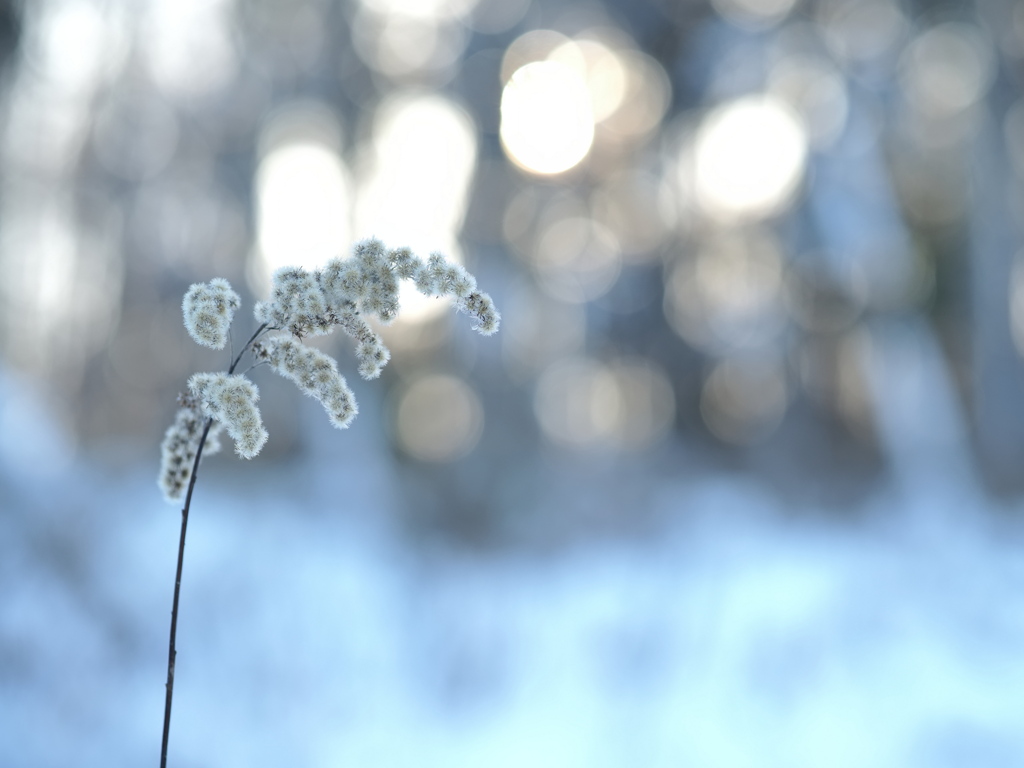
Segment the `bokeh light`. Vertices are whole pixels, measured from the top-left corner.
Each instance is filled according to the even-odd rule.
[[[577,71],[584,78],[591,100],[591,114],[595,123],[603,121],[617,111],[625,100],[628,84],[627,73],[618,55],[606,45],[595,40],[584,39],[566,42],[554,49],[548,56],[547,60],[564,63]]]
[[[478,0],[359,0],[363,6],[375,12],[390,15],[402,15],[421,18],[433,19],[462,18],[472,11]]]
[[[807,151],[807,134],[799,118],[782,102],[771,96],[751,96],[736,100],[712,111],[701,124],[694,142],[694,181],[697,200],[706,214],[723,220],[765,218],[783,210],[792,200],[803,177]]]
[[[840,60],[854,65],[880,59],[893,50],[903,35],[908,25],[899,5],[893,0],[827,0],[819,5],[822,39]]]
[[[96,107],[92,127],[92,146],[98,161],[104,169],[112,175],[129,182],[147,181],[160,175],[171,163],[179,146],[181,127],[176,114],[164,101],[153,94],[129,90],[106,99]]]
[[[263,153],[256,177],[256,211],[258,242],[258,267],[254,279],[258,284],[269,285],[269,275],[278,268],[292,264],[310,268],[321,266],[330,258],[344,254],[351,240],[351,224],[347,214],[351,207],[351,194],[348,174],[339,154],[340,128],[329,110],[317,103],[301,102],[278,113],[264,129]]]
[[[221,90],[233,80],[240,65],[239,56],[233,36],[232,20],[233,0],[157,0],[150,4],[143,22],[147,44],[141,51],[150,75],[159,87],[172,96],[193,98],[210,94]]]
[[[524,169],[539,174],[558,174],[575,166],[595,148],[622,150],[643,142],[662,120],[670,100],[670,85],[663,67],[651,57],[635,49],[633,41],[620,30],[595,27],[572,38],[548,29],[527,31],[510,44],[502,59],[502,141],[512,161]],[[589,107],[584,107],[584,90]],[[519,81],[513,86],[513,78],[519,75]],[[565,66],[552,68],[548,64]]]
[[[829,147],[839,138],[846,124],[849,106],[845,82],[840,72],[825,57],[800,55],[784,57],[771,71],[769,76],[768,91],[787,104],[799,117],[811,146],[819,150]]]
[[[632,261],[639,262],[652,258],[659,247],[670,235],[677,218],[671,191],[663,179],[651,172],[641,169],[630,168],[613,173],[595,190],[591,201],[594,219],[609,231],[619,245],[620,251]]]
[[[724,17],[741,27],[748,27],[757,29],[774,25],[781,21],[794,7],[796,0],[712,0],[713,7]]]
[[[568,302],[587,302],[602,296],[611,288],[619,274],[621,261],[616,243],[610,233],[602,226],[589,218],[568,216],[552,219],[541,231],[534,253],[534,262],[541,284],[552,296]]]
[[[538,381],[534,399],[534,409],[545,435],[557,444],[577,450],[639,450],[651,445],[666,433],[675,414],[674,395],[667,377],[652,363],[640,360],[619,360],[606,364],[586,357],[562,359],[549,366]]]
[[[919,35],[905,51],[901,64],[901,82],[910,102],[926,114],[938,117],[951,116],[968,108],[982,97],[989,86],[993,76],[993,67],[989,44],[983,38],[979,29],[972,25],[951,22],[931,28]]]
[[[128,32],[125,28],[126,16],[115,7],[102,8],[87,0],[69,0],[61,3],[35,4],[27,6],[29,22],[29,32],[25,54],[28,64],[36,69],[45,80],[68,95],[85,96],[105,79],[114,75],[123,63],[128,52]]]
[[[594,122],[590,94],[585,80],[578,70],[558,61],[539,61],[526,64],[515,72],[504,87],[501,100],[501,140],[510,158],[521,168],[539,174],[558,174],[576,166],[589,152],[594,136]]]
[[[526,381],[556,360],[577,354],[582,348],[585,340],[586,324],[585,312],[581,304],[557,300],[528,284],[520,283],[506,295],[502,329],[503,349],[507,368],[516,379]]]
[[[355,208],[355,238],[376,237],[392,247],[403,244],[423,257],[436,250],[458,263],[464,261],[457,237],[465,214],[470,186],[476,166],[477,145],[475,124],[462,108],[446,97],[419,93],[399,93],[380,105],[375,114],[370,144],[364,147],[357,166],[358,192]],[[403,284],[401,298],[403,312],[398,323],[415,323],[444,310],[442,302],[419,294],[410,284]]]
[[[621,142],[636,143],[648,137],[659,126],[669,107],[671,96],[671,85],[667,74],[661,64],[649,55],[635,50],[628,49],[615,51],[614,64],[616,70],[621,70],[625,81],[622,97],[617,100],[617,108],[605,116],[598,126],[600,137]],[[600,87],[602,81],[598,78],[594,87]]]
[[[711,351],[761,347],[773,341],[783,328],[785,319],[781,301],[783,284],[782,257],[778,244],[769,233],[750,231],[721,233],[704,243],[693,259],[679,261],[671,271],[665,291],[665,314],[672,328],[694,346]]]
[[[1003,126],[1004,137],[1009,155],[1014,168],[1019,178],[1024,178],[1024,100],[1018,100],[1007,111]]]
[[[396,79],[410,78],[416,79],[425,74],[445,79],[463,52],[468,40],[467,31],[461,22],[474,8],[477,0],[432,0],[425,2],[402,0],[362,0],[353,23],[352,37],[355,50],[370,67],[383,74]]]
[[[266,299],[270,272],[289,263],[314,269],[367,236],[466,264],[503,315],[499,334],[480,339],[450,305],[404,285],[398,321],[374,325],[393,355],[378,380],[361,381],[345,333],[307,341],[335,357],[359,400],[360,418],[344,433],[265,364],[238,368],[258,385],[271,443],[256,464],[240,464],[228,449],[203,466],[189,548],[180,709],[176,703],[172,763],[235,765],[600,765],[833,766],[1024,765],[1022,688],[1004,682],[1023,667],[1018,538],[1024,483],[1024,3],[1019,0],[653,0],[353,0],[23,0],[0,4],[0,499],[5,525],[0,549],[0,669],[0,765],[128,766],[150,761],[162,681],[146,671],[152,637],[166,637],[166,603],[179,515],[161,507],[152,479],[157,445],[191,372],[223,369],[229,350],[198,349],[182,328],[181,298],[188,285],[222,275],[242,294],[230,351],[253,330],[252,300]]]
[[[478,396],[466,382],[456,377],[440,374],[423,376],[413,381],[400,393],[394,413],[394,427],[398,443],[405,452],[421,461],[434,462],[449,462],[465,455],[475,446],[483,431],[483,411]]]
[[[779,426],[785,413],[788,399],[788,389],[784,370],[779,361],[770,357],[760,358],[728,358],[717,363],[706,378],[701,394],[700,409],[705,423],[714,435],[725,442],[737,444],[751,444],[765,439]]]
[[[1010,319],[1014,343],[1019,352],[1024,356],[1024,251],[1020,251],[1015,256],[1009,285]]]

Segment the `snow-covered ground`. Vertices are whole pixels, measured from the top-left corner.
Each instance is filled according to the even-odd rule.
[[[885,516],[894,499],[880,499],[868,523],[786,522],[765,491],[731,478],[713,478],[692,486],[662,489],[658,503],[682,512],[657,541],[585,544],[547,555],[414,551],[370,525],[312,517],[269,487],[253,489],[253,498],[205,492],[192,520],[183,590],[172,748],[176,766],[579,766],[583,768],[650,766],[1008,766],[1024,764],[1024,563],[1021,537],[973,514],[974,524],[925,530]],[[169,603],[178,517],[139,479],[100,517],[44,542],[5,535],[0,626],[0,765],[16,768],[43,766],[137,766],[155,762],[159,742]],[[90,540],[89,558],[69,563],[60,557],[71,537]]]
[[[388,526],[393,469],[373,453],[328,474],[316,465],[300,474],[253,463],[225,474],[246,478],[244,488],[204,475],[191,518],[180,618],[170,764],[187,767],[443,768],[655,768],[661,766],[789,768],[997,768],[1024,764],[1024,536],[1014,520],[1021,510],[999,508],[979,494],[966,471],[925,471],[953,455],[925,456],[911,419],[888,437],[895,478],[855,513],[841,517],[784,510],[767,490],[740,476],[710,476],[694,482],[663,481],[649,497],[664,525],[655,535],[629,541],[591,540],[541,554],[514,549],[480,552],[442,544],[415,545]],[[66,459],[42,465],[24,460],[25,440],[12,437],[29,401],[6,388],[1,415],[0,480],[5,496],[0,557],[0,766],[7,768],[156,765],[159,748],[170,602],[179,516],[158,497],[151,466],[114,479]],[[906,376],[893,397],[916,401],[920,393]],[[41,452],[60,457],[59,437],[43,432]],[[342,488],[347,514],[323,513]]]

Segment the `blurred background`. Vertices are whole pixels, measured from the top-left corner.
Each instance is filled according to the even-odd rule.
[[[408,296],[400,321],[383,331],[393,359],[378,382],[360,381],[347,339],[321,339],[353,386],[362,412],[348,432],[333,431],[319,406],[264,369],[254,372],[271,441],[252,464],[226,453],[205,461],[194,500],[182,591],[171,764],[229,766],[927,767],[1024,766],[1024,3],[1002,0],[8,0],[0,5],[0,754],[2,766],[134,766],[157,763],[179,513],[156,489],[160,442],[190,372],[225,369],[228,355],[198,348],[181,327],[181,297],[189,284],[225,276],[243,296],[235,340],[255,327],[250,312],[280,265],[318,266],[366,236],[464,262],[504,314],[499,335],[481,339],[444,302]]]

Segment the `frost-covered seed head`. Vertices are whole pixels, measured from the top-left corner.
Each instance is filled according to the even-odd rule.
[[[272,328],[288,330],[297,337],[326,334],[339,324],[360,343],[373,337],[380,348],[373,356],[360,356],[360,369],[363,375],[376,375],[388,356],[387,350],[373,332],[364,330],[365,320],[351,321],[351,315],[376,316],[384,325],[392,322],[399,314],[399,288],[401,279],[411,279],[419,291],[429,296],[454,298],[456,306],[477,318],[474,327],[484,333],[493,333],[498,328],[498,316],[490,299],[477,292],[476,279],[460,265],[447,263],[440,253],[432,253],[425,262],[406,248],[387,250],[379,240],[371,239],[355,244],[351,259],[332,259],[319,271],[311,273],[296,267],[282,268],[275,273],[272,301],[258,304],[255,311],[256,319]],[[370,359],[377,360],[377,365],[370,365]]]
[[[286,267],[275,271],[273,278],[272,303],[267,307],[257,307],[257,320],[268,323],[274,327],[287,329],[297,335],[318,335],[329,333],[332,325],[328,317],[329,313],[328,302],[321,288],[319,275],[297,267]]]
[[[318,281],[329,311],[336,312],[339,306],[348,301],[354,300],[355,297],[350,295],[344,281],[349,268],[348,264],[342,259],[335,258],[330,260],[317,274]]]
[[[432,296],[436,295],[436,280],[434,275],[426,267],[421,267],[416,273],[413,278],[414,284],[418,291],[428,296]]]
[[[359,361],[359,374],[365,379],[377,378],[390,358],[390,354],[379,335],[375,333],[359,312],[350,307],[343,310],[339,318],[339,323],[344,331],[357,343],[356,354]]]
[[[397,298],[382,301],[380,310],[378,313],[378,317],[381,322],[386,325],[391,323],[398,315],[400,307]]]
[[[166,500],[173,503],[182,500],[192,475],[193,467],[206,418],[192,398],[180,398],[181,406],[176,414],[174,423],[167,429],[161,445],[161,466],[158,482]],[[217,453],[221,447],[219,439],[220,426],[215,422],[209,431],[204,449],[204,457]]]
[[[240,298],[227,281],[221,278],[217,278],[207,283],[198,283],[191,285],[184,297],[182,307],[185,326],[189,334],[198,344],[214,349],[223,349],[227,342],[229,328],[235,312],[240,305]]]
[[[261,324],[272,325],[274,321],[275,309],[272,302],[257,301],[254,306],[254,316],[257,323]]]
[[[190,407],[181,407],[176,414],[174,423],[167,429],[161,445],[161,466],[158,483],[166,500],[173,503],[182,500],[190,479],[201,433],[204,419],[202,415],[197,409]]]
[[[390,351],[381,343],[368,342],[357,345],[356,353],[359,363],[358,370],[362,378],[369,380],[378,377],[390,358]]]
[[[453,264],[448,267],[446,271],[445,280],[446,293],[457,298],[465,298],[476,289],[476,280],[464,268],[459,265]]]
[[[354,254],[355,258],[358,262],[367,266],[372,266],[386,259],[387,252],[381,241],[375,238],[358,242],[354,248]]]
[[[483,335],[492,335],[498,330],[500,323],[500,315],[495,307],[491,298],[487,293],[474,292],[463,298],[458,300],[457,304],[459,309],[471,315],[475,321],[472,327]]]
[[[476,280],[462,266],[448,263],[436,252],[424,262],[407,248],[388,250],[376,239],[357,243],[350,259],[331,259],[323,269],[312,273],[292,266],[275,272],[271,301],[257,303],[253,311],[257,321],[268,328],[290,331],[294,336],[327,334],[338,324],[356,343],[359,374],[367,379],[378,377],[391,356],[381,339],[367,322],[366,316],[374,315],[387,324],[399,313],[399,282],[409,278],[427,296],[453,296],[456,307],[472,316],[474,328],[487,336],[497,331],[501,319],[490,297],[476,289]],[[219,432],[225,426],[240,456],[251,458],[259,452],[267,438],[257,406],[257,387],[240,375],[200,373],[189,379],[191,395],[183,399],[175,421],[164,436],[159,484],[167,500],[178,501],[188,487],[206,419],[213,418],[204,453],[211,454],[219,449]],[[355,400],[332,358],[287,336],[276,336],[253,344],[253,354],[323,403],[335,427],[346,428],[357,412]],[[202,345],[221,350],[226,345],[229,326],[241,300],[226,281],[220,278],[191,286],[183,301],[184,322],[191,336]]]
[[[333,425],[338,428],[347,428],[357,412],[355,399],[345,380],[338,371],[336,363],[331,357],[292,338],[285,336],[277,336],[261,342],[253,348],[257,358],[267,361],[274,370],[295,382],[302,391],[320,401],[324,406]]]
[[[257,455],[269,437],[263,426],[260,413],[256,404],[259,398],[257,386],[243,376],[218,373],[196,373],[189,380],[189,389],[198,402],[203,413],[223,424],[235,443],[236,453],[243,458],[251,459]]]
[[[404,247],[390,251],[389,258],[393,266],[396,276],[401,279],[412,279],[422,267],[422,263],[420,259],[416,257],[408,247]]]

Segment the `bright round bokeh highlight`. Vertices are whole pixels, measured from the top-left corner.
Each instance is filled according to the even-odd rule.
[[[595,125],[591,97],[586,80],[579,70],[561,61],[535,61],[518,68],[509,79],[502,92],[500,137],[507,154],[516,165],[532,173],[548,175],[561,173],[575,167],[587,155],[593,142]]]
[[[808,138],[802,122],[784,102],[771,96],[747,96],[724,105],[709,114],[699,128],[694,145],[694,187],[698,203],[705,214],[720,220],[753,219],[766,218],[779,212],[789,205],[803,177],[808,149]]]
[[[267,276],[280,267],[294,265],[310,268],[318,267],[330,258],[345,252],[351,233],[345,213],[351,205],[346,173],[339,156],[333,148],[311,141],[298,141],[274,148],[261,161],[257,175],[257,223],[259,251],[264,272]]]
[[[555,444],[577,450],[639,451],[653,445],[667,434],[675,416],[675,397],[667,375],[653,362],[640,359],[624,359],[606,363],[587,357],[571,357],[556,361],[545,370],[538,381],[534,399],[534,411],[545,436]]]
[[[427,375],[412,382],[400,395],[395,411],[394,430],[399,445],[405,453],[419,460],[429,462],[449,462],[466,454],[478,443],[483,427],[483,410],[478,397],[471,387],[459,378],[447,375]]]

